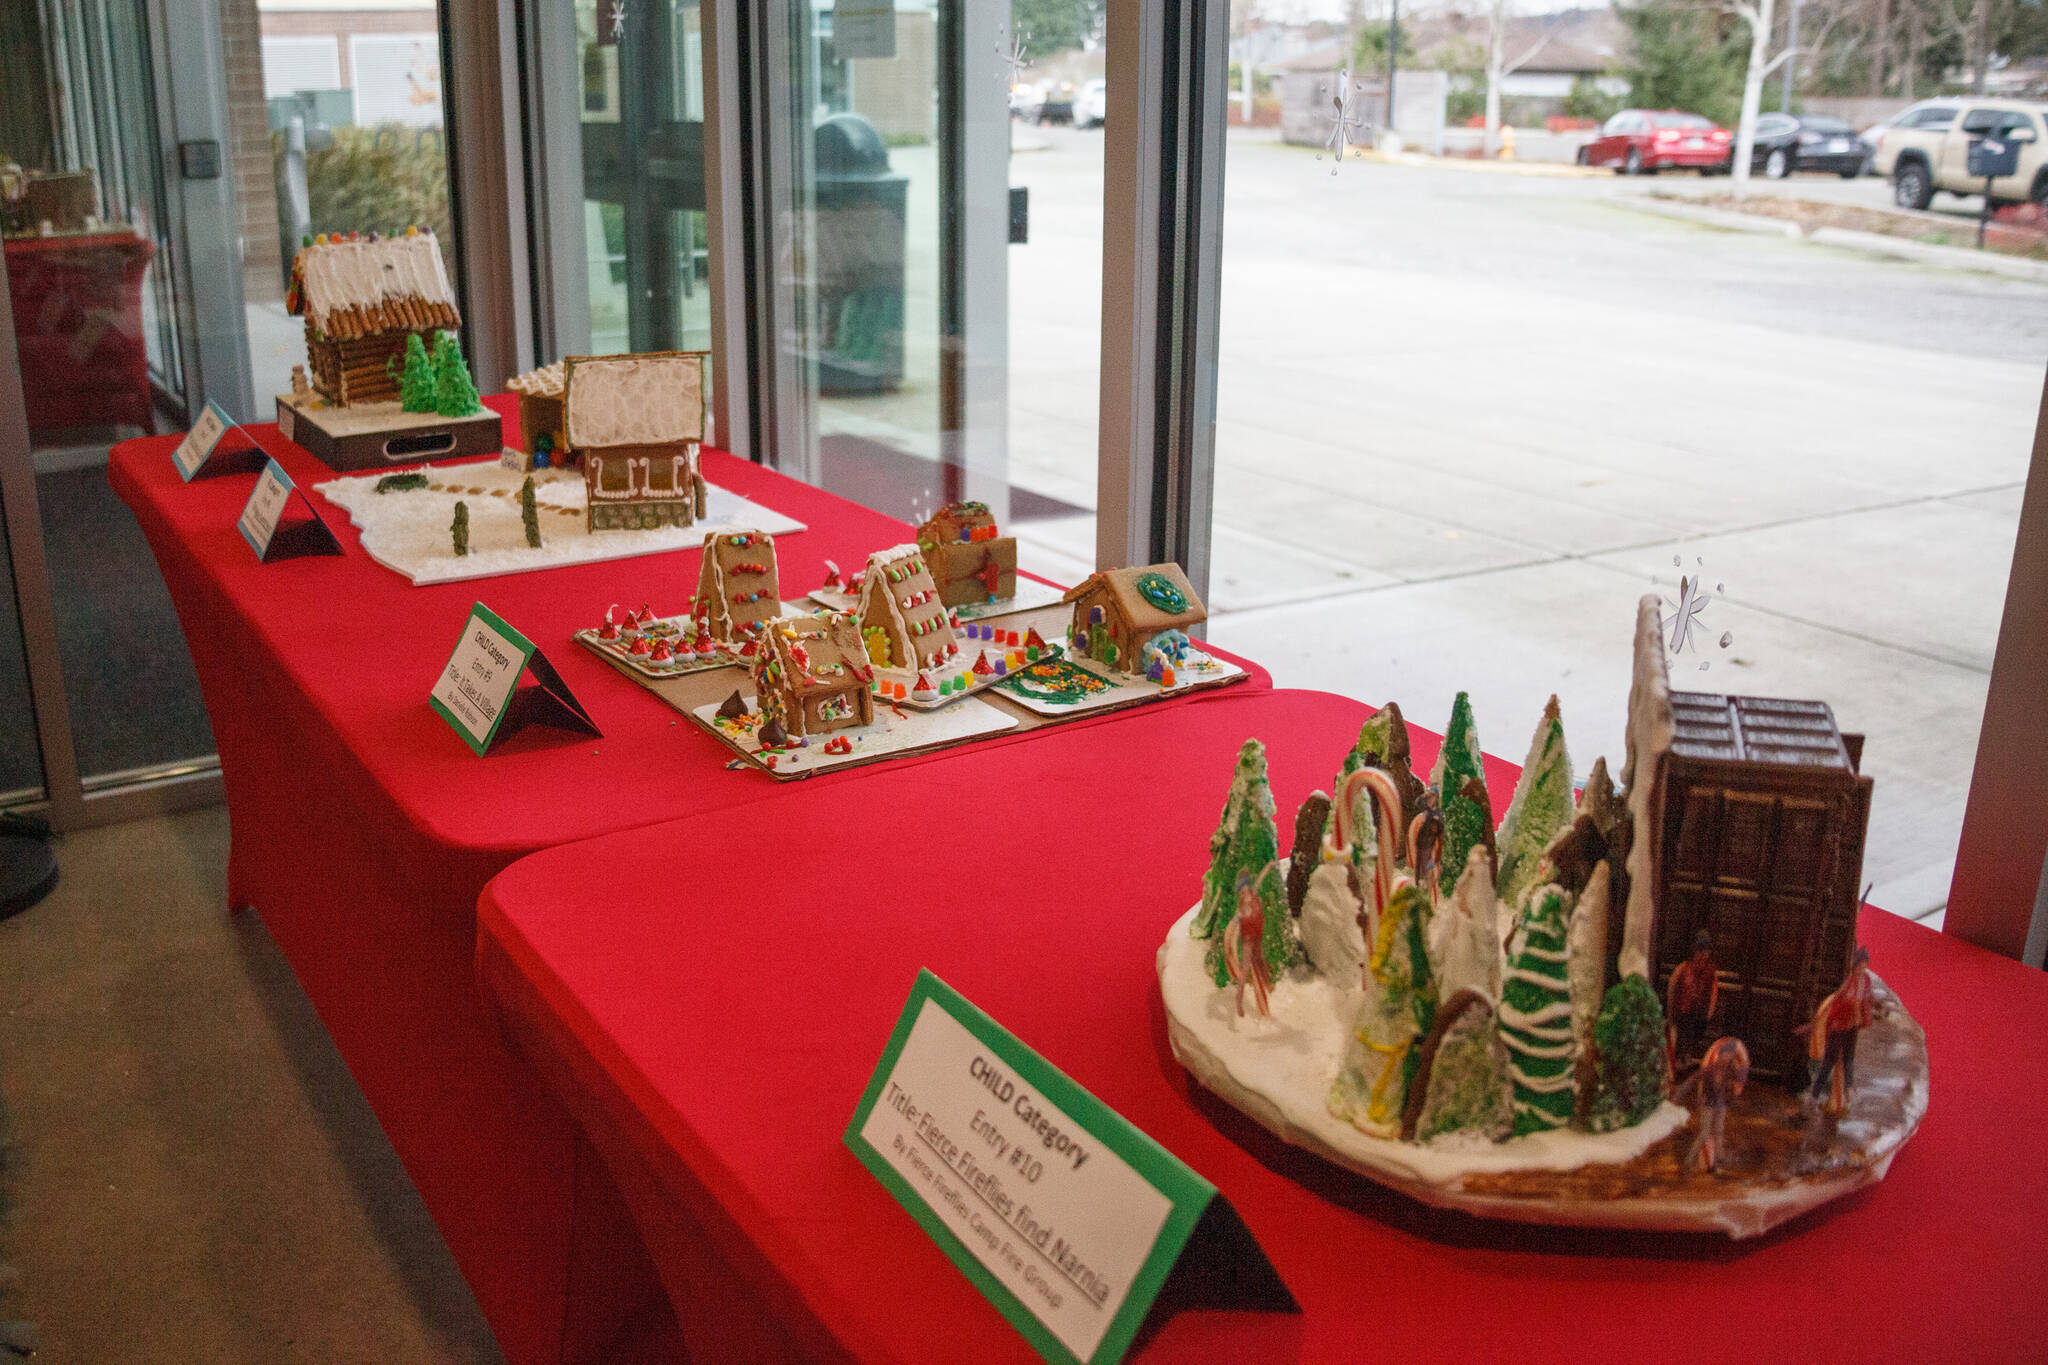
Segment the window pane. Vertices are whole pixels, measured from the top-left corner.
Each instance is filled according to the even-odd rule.
[[[1227,147],[1211,595],[1213,639],[1270,665],[1278,682],[1401,702],[1410,719],[1441,730],[1458,690],[1471,691],[1486,747],[1518,759],[1548,695],[1557,693],[1579,776],[1600,755],[1621,763],[1634,603],[1645,592],[1678,602],[1681,576],[1710,599],[1672,675],[1677,688],[1828,701],[1844,730],[1868,735],[1862,763],[1877,780],[1865,871],[1882,906],[1931,911],[1947,894],[2048,355],[2039,285],[1679,224],[1609,203],[1638,193],[1727,195],[1729,181],[1675,173],[1637,179],[1571,165],[1587,134],[1550,130],[1574,111],[1529,93],[1507,100],[1516,157],[1543,173],[1511,175],[1469,160],[1330,161],[1337,64],[1305,74],[1321,38],[1277,22],[1265,45],[1290,65],[1282,98],[1300,88],[1297,143],[1274,131],[1233,128]],[[1887,181],[1813,177],[1796,196],[1891,215]],[[1951,242],[1970,242],[1981,200],[1948,195],[1933,205]],[[1440,78],[1426,49],[1400,75],[1403,112]],[[1383,119],[1383,78],[1348,93],[1361,125]],[[1605,10],[1569,12],[1583,39],[1603,24],[1625,52],[1628,32]],[[1434,151],[1423,119],[1408,145]]]

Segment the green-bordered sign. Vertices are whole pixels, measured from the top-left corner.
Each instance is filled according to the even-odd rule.
[[[483,604],[476,601],[455,649],[430,693],[430,704],[479,757],[521,725],[538,722],[594,735],[601,733],[536,645]],[[518,691],[519,680],[530,668],[540,686],[524,694]]]
[[[1236,1259],[1235,1296],[1251,1305],[1293,1310],[1293,1302],[1214,1186],[1074,1082],[927,970],[920,975],[845,1136],[845,1143],[973,1283],[1045,1359],[1068,1365],[1106,1365],[1121,1358],[1176,1266],[1207,1241]]]

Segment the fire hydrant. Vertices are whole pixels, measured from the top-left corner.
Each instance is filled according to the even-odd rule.
[[[1515,131],[1512,126],[1504,124],[1499,129],[1500,141],[1498,158],[1504,160],[1515,160]]]

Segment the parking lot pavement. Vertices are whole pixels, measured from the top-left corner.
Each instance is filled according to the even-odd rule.
[[[1646,217],[1603,201],[1692,180],[1482,176],[1416,166],[1328,163],[1270,141],[1233,137],[1227,155],[1212,596],[1214,638],[1267,662],[1281,682],[1400,702],[1419,723],[1441,725],[1457,689],[1472,690],[1488,747],[1516,754],[1549,692],[1558,692],[1581,771],[1601,752],[1620,761],[1632,603],[1645,590],[1674,596],[1681,567],[1727,586],[1706,615],[1734,643],[1682,664],[1679,686],[1829,699],[1845,729],[1868,733],[1867,767],[1878,779],[1867,871],[1890,909],[1930,912],[1945,898],[2048,355],[2048,288]],[[1033,242],[1012,252],[1012,477],[1081,502],[1094,477],[1096,373],[1085,350],[1099,288],[1099,209],[1061,196],[1099,194],[1100,135],[1049,129],[1044,152],[1013,159],[1013,182],[1033,185]],[[1087,564],[1093,529],[1077,518],[1021,528],[1029,549],[1055,570]],[[1809,179],[1762,190],[1885,198],[1883,183]]]

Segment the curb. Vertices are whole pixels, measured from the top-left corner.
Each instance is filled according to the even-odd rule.
[[[1359,152],[1357,159],[1385,164],[1435,169],[1446,169],[1485,174],[1565,178],[1611,178],[1612,172],[1605,168],[1594,168],[1562,163],[1489,160],[1482,158],[1440,157],[1408,152],[1392,154],[1371,150]]]
[[[1613,195],[1604,202],[1623,209],[1730,230],[1792,239],[1880,257],[2048,284],[2048,263],[2004,254],[1932,244],[1868,232],[1823,226],[1809,232],[1790,220],[1740,213],[1660,199]]]

